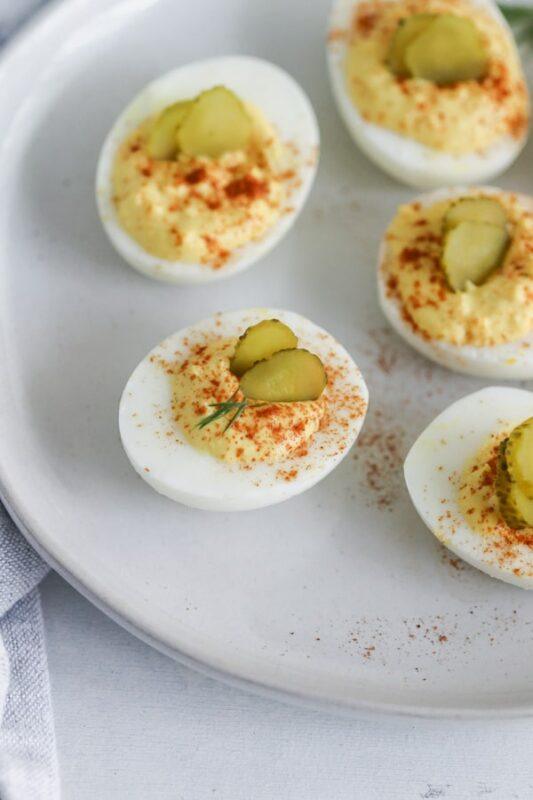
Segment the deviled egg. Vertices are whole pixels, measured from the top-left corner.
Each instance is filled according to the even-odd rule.
[[[328,59],[333,90],[341,114],[352,137],[366,155],[385,171],[404,183],[422,188],[484,182],[501,173],[514,161],[526,141],[529,110],[527,89],[517,49],[509,27],[493,0],[336,0],[330,19],[328,42]]]
[[[445,190],[419,197],[412,202],[401,206],[386,232],[379,254],[378,273],[379,298],[383,312],[395,330],[416,350],[441,365],[460,372],[491,379],[533,379],[533,201],[530,197],[487,187]]]
[[[489,575],[528,589],[533,588],[533,392],[507,387],[490,387],[465,397],[453,404],[429,425],[412,447],[405,462],[405,478],[412,501],[425,524],[444,545],[463,559]]]
[[[357,438],[367,410],[368,394],[362,375],[345,349],[329,334],[305,318],[291,312],[267,309],[254,309],[215,315],[167,338],[141,361],[126,385],[120,404],[119,425],[123,446],[136,472],[157,491],[183,504],[202,509],[231,511],[257,508],[277,503],[303,492],[327,475],[344,457]]]
[[[314,112],[302,89],[281,68],[253,57],[233,56],[197,62],[175,69],[152,82],[132,101],[115,122],[103,146],[97,170],[96,193],[101,221],[113,245],[131,266],[150,277],[174,283],[198,283],[221,279],[242,271],[271,249],[289,229],[303,206],[315,176],[318,154],[319,134]]]

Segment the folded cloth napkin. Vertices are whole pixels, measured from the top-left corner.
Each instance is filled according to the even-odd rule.
[[[58,771],[40,600],[37,586],[49,569],[26,542],[0,503],[0,800],[58,800],[60,795]]]
[[[58,771],[40,600],[37,586],[48,571],[47,567],[25,541],[0,503],[0,800],[58,800],[60,793]],[[0,0],[0,46],[25,18],[41,4],[43,0]]]

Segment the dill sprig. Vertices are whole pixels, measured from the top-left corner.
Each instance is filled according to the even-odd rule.
[[[224,402],[210,404],[210,407],[215,409],[212,413],[202,419],[196,426],[201,429],[221,418],[233,414],[224,429],[225,433],[245,410],[249,404],[248,400],[240,401],[229,400]]]
[[[202,429],[208,425],[231,414],[231,417],[224,428],[223,433],[225,433],[237,420],[244,412],[248,408],[252,408],[267,405],[269,403],[261,402],[251,402],[247,399],[240,401],[234,400],[235,394],[227,401],[209,404],[209,407],[216,409],[212,413],[202,419],[197,423],[197,427]]]
[[[516,40],[519,45],[527,45],[533,48],[533,8],[523,5],[512,5],[501,3],[499,7],[503,15],[506,19],[513,31]]]

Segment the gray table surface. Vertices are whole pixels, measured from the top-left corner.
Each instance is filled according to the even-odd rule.
[[[530,720],[464,723],[382,718],[362,721],[296,708],[231,689],[186,669],[144,645],[96,610],[56,575],[50,575],[41,586],[64,800],[314,800],[409,800],[442,798],[446,800],[524,800],[533,797],[533,724]]]

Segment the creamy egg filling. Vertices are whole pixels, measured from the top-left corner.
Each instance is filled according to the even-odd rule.
[[[456,155],[483,152],[503,137],[521,138],[526,131],[529,111],[526,85],[519,60],[509,35],[490,14],[464,0],[369,0],[358,5],[348,37],[348,49],[345,67],[347,88],[352,101],[366,121],[387,128],[439,151]],[[464,81],[442,86],[427,80],[399,78],[388,67],[387,60],[391,39],[401,19],[420,13],[451,13],[473,19],[489,55],[488,72],[482,79]]]
[[[533,214],[522,207],[517,195],[502,192],[496,196],[507,214],[510,243],[501,265],[480,286],[469,282],[464,291],[453,291],[448,284],[441,263],[443,240],[443,219],[454,200],[444,200],[427,207],[417,201],[400,207],[386,234],[385,253],[380,274],[385,283],[387,295],[400,304],[405,321],[420,335],[430,340],[440,340],[456,345],[491,346],[524,339],[533,331]]]
[[[206,264],[220,269],[236,248],[261,238],[286,210],[287,200],[295,181],[294,159],[289,149],[281,143],[273,128],[256,108],[247,105],[246,109],[252,120],[252,138],[248,148],[225,153],[217,158],[181,155],[171,160],[154,160],[148,153],[147,144],[154,117],[146,120],[119,146],[112,171],[113,202],[120,225],[146,252],[166,260]]]
[[[194,347],[186,360],[173,366],[171,370],[173,419],[193,446],[227,462],[236,462],[244,466],[251,466],[257,463],[275,463],[294,455],[305,454],[310,440],[320,427],[326,411],[326,400],[323,394],[318,400],[301,402],[271,403],[252,403],[240,417],[227,429],[229,417],[223,417],[200,429],[199,422],[212,412],[212,404],[228,401],[235,396],[239,398],[239,380],[230,370],[230,360],[235,350],[237,339],[213,340]]]

